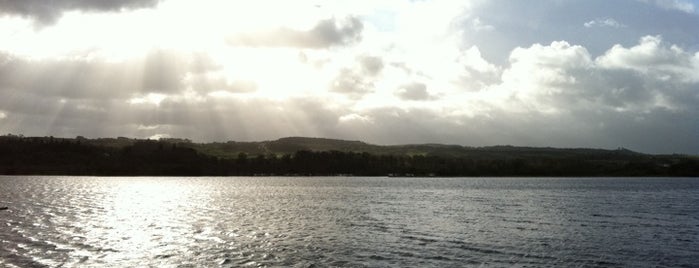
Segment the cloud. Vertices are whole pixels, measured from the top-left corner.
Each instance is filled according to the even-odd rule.
[[[693,3],[688,1],[682,0],[640,0],[638,1],[654,4],[662,8],[671,10],[675,10],[684,12],[689,13],[695,13],[695,7]]]
[[[503,71],[501,88],[511,91],[512,96],[521,100],[529,106],[541,111],[557,107],[548,107],[542,103],[556,103],[550,98],[559,94],[570,94],[564,90],[575,86],[579,81],[577,74],[593,68],[593,62],[589,53],[584,47],[572,45],[564,41],[556,41],[547,46],[535,44],[528,48],[516,48],[510,55],[510,67]]]
[[[634,44],[640,36],[651,34],[662,34],[665,41],[696,48],[699,43],[699,35],[696,30],[699,20],[696,11],[689,13],[666,7],[679,6],[694,7],[689,1],[622,0],[616,1],[593,0],[585,1],[571,1],[543,0],[533,3],[514,0],[495,1],[474,1],[471,8],[465,11],[463,17],[476,18],[494,27],[493,31],[479,31],[473,27],[473,20],[464,20],[459,30],[463,31],[465,47],[474,45],[480,48],[484,58],[489,61],[501,65],[507,64],[509,54],[515,47],[527,47],[535,43],[548,44],[554,41],[565,40],[585,47],[593,55],[599,55],[615,44]],[[611,35],[609,31],[615,29],[615,23],[606,19],[614,19],[622,28]],[[590,31],[589,26],[599,30]],[[684,8],[686,12],[692,8]],[[589,27],[583,27],[586,22]]]
[[[617,45],[598,58],[593,58],[584,47],[561,42],[554,42],[546,46],[536,44],[528,48],[515,48],[510,57],[511,65],[503,73],[503,82],[495,88],[510,93],[505,103],[508,109],[492,109],[490,113],[496,112],[506,118],[519,114],[520,119],[535,117],[547,118],[531,126],[548,122],[550,128],[564,125],[577,130],[580,134],[568,133],[571,139],[586,139],[610,146],[615,142],[622,146],[649,151],[661,150],[661,139],[673,141],[672,150],[682,151],[699,149],[699,143],[686,136],[699,134],[699,128],[689,118],[699,115],[699,95],[695,93],[699,86],[697,56],[687,52],[674,45],[665,44],[660,37],[647,36],[642,38],[637,45],[627,48]],[[531,135],[535,129],[524,126],[517,131]],[[550,137],[552,141],[563,137]]]
[[[640,40],[638,45],[628,48],[618,45],[613,47],[602,56],[597,59],[598,64],[606,68],[615,69],[629,69],[641,72],[646,75],[653,76],[661,80],[669,80],[687,82],[695,82],[699,81],[699,54],[692,55],[676,45],[668,45],[663,42],[661,36],[645,36]]]
[[[413,83],[407,84],[399,88],[399,89],[395,94],[399,97],[404,100],[421,101],[429,100],[433,98],[427,90],[427,86],[423,83],[415,82]]]
[[[501,68],[483,59],[480,50],[477,46],[473,46],[459,53],[456,61],[463,70],[458,74],[459,86],[463,89],[471,91],[477,91],[487,87],[488,86],[496,83],[500,80]]]
[[[378,57],[362,55],[364,56],[359,56],[354,59],[351,67],[346,67],[340,68],[335,77],[330,82],[329,88],[331,92],[344,94],[346,96],[353,99],[360,99],[365,95],[375,91],[375,83],[381,79],[379,76],[381,72],[384,68],[384,64],[382,59]]]
[[[628,48],[617,45],[595,60],[598,67],[604,71],[612,73],[624,72],[637,74],[637,81],[642,81],[642,86],[654,92],[654,102],[658,105],[671,109],[690,109],[699,105],[699,95],[694,92],[699,88],[699,53],[692,54],[675,45],[666,44],[659,36],[645,36],[640,40],[638,45]]]
[[[613,61],[619,57],[631,62],[649,62],[643,58],[662,57],[663,52],[658,50],[647,50],[643,53],[631,56],[619,51],[618,47],[612,48],[603,56],[593,59],[584,47],[571,45],[566,42],[553,42],[550,46],[534,45],[529,48],[517,48],[511,55],[511,67],[504,71],[502,87],[512,91],[512,95],[527,109],[533,109],[537,111],[554,113],[569,112],[573,110],[612,110],[638,112],[661,108],[668,109],[679,107],[677,103],[668,101],[675,98],[676,93],[663,78],[644,74],[642,69],[626,68],[627,65],[620,65],[623,61]],[[645,37],[634,49],[644,48],[652,37]],[[677,87],[685,87],[681,79],[670,82]],[[680,67],[682,61],[678,61],[671,69]],[[668,84],[661,87],[662,82]]]
[[[330,19],[321,20],[312,28],[308,30],[299,30],[287,28],[280,28],[271,31],[254,33],[240,34],[228,38],[228,43],[235,46],[264,47],[285,47],[308,48],[326,48],[334,46],[341,46],[356,42],[361,39],[363,24],[358,18],[350,17],[344,20]]]
[[[585,28],[601,27],[620,28],[624,28],[629,27],[611,18],[608,18],[604,19],[597,19],[589,21],[583,24]]]
[[[172,92],[176,92],[182,90],[182,80],[186,71],[181,58],[177,54],[170,52],[158,50],[148,54],[145,59],[143,64],[142,71],[143,75],[142,80],[142,90],[145,92],[165,93]]]
[[[52,24],[61,17],[64,12],[76,10],[90,12],[116,12],[124,10],[144,8],[156,6],[161,0],[111,0],[107,1],[83,0],[54,0],[50,1],[40,0],[8,0],[6,1],[0,1],[0,15],[17,15],[32,18],[38,23],[43,25]]]
[[[381,58],[377,57],[368,56],[364,56],[359,59],[359,61],[361,65],[363,73],[369,75],[374,76],[378,74],[383,69],[384,65],[384,64]]]
[[[20,91],[25,94],[48,97],[75,99],[101,99],[105,100],[129,98],[135,94],[144,94],[153,93],[168,94],[180,92],[188,86],[186,79],[187,75],[195,75],[218,70],[218,66],[212,63],[211,59],[201,54],[184,54],[166,50],[153,50],[142,58],[113,62],[102,59],[74,58],[45,59],[33,60],[5,53],[0,53],[0,91]],[[212,83],[217,81],[213,78]]]
[[[371,79],[351,69],[343,68],[332,81],[330,87],[331,92],[341,93],[346,95],[352,98],[360,98],[364,95],[373,91],[374,84]]]
[[[492,31],[496,29],[495,26],[483,23],[479,17],[477,17],[472,20],[472,25],[474,30],[478,32],[483,31]]]
[[[77,59],[52,59],[35,61],[6,54],[0,55],[0,71],[0,91],[14,91],[37,96],[63,98],[89,98],[93,99],[100,98],[106,99],[117,98],[122,98],[128,95],[132,88],[137,89],[132,78],[132,68],[124,63],[109,63],[101,61],[89,61]],[[127,91],[122,90],[125,86],[130,89]]]
[[[254,92],[258,89],[258,85],[253,81],[239,80],[229,81],[226,77],[215,76],[203,76],[191,77],[187,80],[187,84],[192,86],[193,89],[202,92],[206,93],[217,92],[220,94],[224,92],[231,93],[249,93]]]

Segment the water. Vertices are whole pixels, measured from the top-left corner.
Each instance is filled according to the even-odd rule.
[[[0,267],[216,267],[271,266],[322,267],[328,266],[379,267],[529,266],[694,267],[699,266],[699,179],[641,178],[353,178],[327,177],[295,178],[110,178],[88,177],[0,177],[0,206],[9,206],[8,210],[0,211]]]

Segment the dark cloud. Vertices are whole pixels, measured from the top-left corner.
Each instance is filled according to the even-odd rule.
[[[664,153],[683,152],[696,154],[699,150],[699,140],[694,138],[699,132],[699,125],[693,123],[699,112],[673,112],[662,109],[656,109],[643,112],[622,112],[611,109],[602,109],[598,111],[578,110],[568,113],[554,114],[531,112],[524,115],[501,108],[494,107],[490,110],[471,116],[446,116],[442,113],[421,109],[382,108],[362,112],[363,117],[370,118],[369,122],[352,121],[343,123],[338,127],[347,139],[359,139],[374,143],[387,144],[423,143],[427,141],[440,143],[476,146],[499,145],[537,146],[542,147],[550,146],[568,148],[585,147],[614,149],[620,147],[651,153]]]
[[[0,60],[0,91],[17,91],[38,96],[64,98],[124,98],[131,92],[132,85],[124,84],[133,81],[130,67],[125,64],[119,64],[95,61],[60,59],[62,60],[51,59],[36,61],[6,55],[4,60]]]
[[[530,146],[583,147],[610,148],[624,147],[645,152],[699,152],[699,140],[694,138],[699,131],[699,125],[695,124],[699,112],[697,108],[685,111],[675,111],[659,108],[642,111],[620,111],[605,105],[591,109],[572,106],[568,112],[555,114],[533,111],[523,113],[510,111],[508,107],[491,107],[472,116],[449,115],[428,109],[408,109],[393,107],[378,108],[357,112],[322,99],[309,98],[280,100],[206,97],[202,100],[166,99],[158,106],[143,104],[130,104],[126,102],[82,99],[69,100],[65,103],[29,96],[22,101],[8,101],[5,97],[12,94],[5,92],[0,98],[0,107],[9,108],[0,126],[2,133],[22,133],[26,135],[82,136],[95,137],[114,136],[147,137],[158,134],[191,138],[197,141],[256,140],[274,139],[286,136],[309,136],[351,139],[383,144],[399,144],[433,142],[476,146],[506,144]],[[15,109],[18,105],[25,108]]]
[[[186,70],[180,59],[176,54],[162,51],[156,51],[147,55],[143,65],[142,91],[147,92],[165,93],[172,92],[177,92],[181,90],[183,85],[182,83]]]
[[[205,88],[197,88],[197,90],[214,90],[247,91],[252,90],[255,86],[242,82],[224,83],[219,76],[206,76],[206,72],[214,72],[218,70],[218,66],[209,58],[199,54],[179,54],[175,52],[163,50],[157,50],[149,53],[142,59],[136,59],[120,62],[112,62],[101,60],[73,59],[54,59],[34,60],[18,57],[5,53],[0,53],[0,92],[10,93],[9,99],[21,96],[33,96],[38,99],[53,98],[57,100],[64,99],[90,99],[111,100],[118,99],[122,100],[149,93],[158,93],[171,94],[180,92],[188,86],[208,84]],[[187,76],[204,77],[194,81],[186,81]]]
[[[363,56],[365,57],[360,57],[359,60],[361,66],[364,73],[368,75],[374,76],[378,74],[383,70],[384,64],[381,58],[377,57],[369,56]]]
[[[434,97],[430,95],[425,84],[417,82],[413,83],[407,84],[399,88],[395,94],[399,97],[404,100],[423,101],[433,99]]]
[[[223,98],[205,97],[202,101],[194,102],[186,100],[180,100],[164,101],[157,107],[146,105],[129,106],[119,122],[112,123],[127,126],[122,132],[135,129],[139,126],[152,126],[148,128],[139,130],[141,137],[145,137],[161,133],[176,137],[188,137],[198,141],[255,140],[275,139],[286,136],[328,136],[334,133],[341,109],[329,109],[326,101],[318,100],[313,98],[278,100]]]
[[[142,61],[137,60],[134,64],[140,70],[141,80],[140,91],[146,93],[175,93],[180,91],[189,85],[186,80],[188,74],[197,78],[192,80],[196,85],[206,89],[219,90],[246,91],[254,90],[255,86],[249,85],[244,85],[238,82],[232,84],[220,77],[211,77],[207,75],[210,72],[219,70],[223,67],[206,54],[196,53],[189,54],[166,50],[153,50],[148,53]]]
[[[113,12],[131,9],[143,8],[156,6],[161,0],[2,0],[0,3],[0,15],[17,15],[32,18],[40,24],[44,25],[53,23],[61,17],[64,12],[76,10],[92,12]]]
[[[330,87],[330,91],[344,94],[352,98],[360,98],[364,95],[373,91],[374,84],[372,80],[357,72],[351,69],[344,68],[340,71],[335,79],[331,83]]]
[[[340,93],[354,99],[358,99],[369,93],[374,92],[375,83],[379,78],[378,76],[384,67],[383,61],[380,57],[366,56],[355,57],[354,65],[349,68],[342,68],[337,75],[331,82],[329,86],[331,92]]]
[[[242,34],[234,36],[228,39],[229,44],[238,46],[265,47],[287,47],[310,48],[324,48],[349,44],[360,40],[363,27],[362,22],[353,16],[344,20],[328,19],[318,22],[312,29],[305,31],[296,30],[287,28],[281,28],[268,32]]]
[[[154,51],[144,58],[123,62],[109,62],[97,60],[77,60],[55,59],[31,60],[0,53],[0,132],[30,135],[48,135],[70,137],[80,135],[91,137],[112,137],[116,136],[147,137],[158,134],[166,134],[176,137],[188,137],[202,141],[238,139],[243,140],[270,139],[288,135],[317,136],[321,133],[330,133],[340,116],[324,108],[327,102],[316,101],[311,98],[276,101],[261,99],[246,100],[228,97],[220,98],[208,96],[211,91],[248,92],[256,89],[256,83],[242,80],[229,81],[221,77],[215,64],[199,64],[208,60],[197,55],[177,55],[167,51]],[[147,98],[150,93],[160,93],[164,98],[159,103],[133,102],[133,98]],[[165,89],[169,86],[180,89],[193,88],[198,95],[194,98],[186,98],[183,91]],[[177,63],[177,67],[166,66]]]

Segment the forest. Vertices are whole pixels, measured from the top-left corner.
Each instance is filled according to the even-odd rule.
[[[298,137],[260,142],[194,143],[186,139],[168,139],[154,140],[122,138],[107,138],[91,139],[83,138],[28,137],[13,135],[0,136],[0,175],[77,175],[100,176],[439,176],[449,177],[460,176],[683,176],[694,177],[699,176],[699,157],[688,155],[654,155],[635,152],[622,148],[613,150],[576,148],[568,149],[503,146],[481,147],[470,147],[434,144],[383,146],[367,144],[362,142]]]

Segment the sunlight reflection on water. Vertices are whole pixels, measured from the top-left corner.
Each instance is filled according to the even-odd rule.
[[[152,180],[133,180],[121,181],[110,190],[114,194],[104,199],[102,206],[106,208],[107,212],[87,221],[88,226],[96,226],[100,228],[89,228],[94,232],[87,235],[91,237],[97,237],[102,241],[94,241],[101,244],[101,248],[113,251],[113,254],[106,255],[104,259],[107,263],[121,262],[131,260],[158,259],[176,254],[178,249],[178,245],[187,244],[180,240],[187,238],[185,231],[191,223],[187,221],[193,219],[191,208],[193,204],[199,204],[190,200],[191,195],[187,188],[176,181],[151,179]]]
[[[76,177],[0,177],[0,204],[11,208],[0,212],[0,267],[141,267],[338,266],[409,266],[434,267],[480,265],[511,266],[691,266],[699,261],[699,255],[694,251],[699,245],[699,181],[695,179],[665,179],[484,178],[98,178]]]

